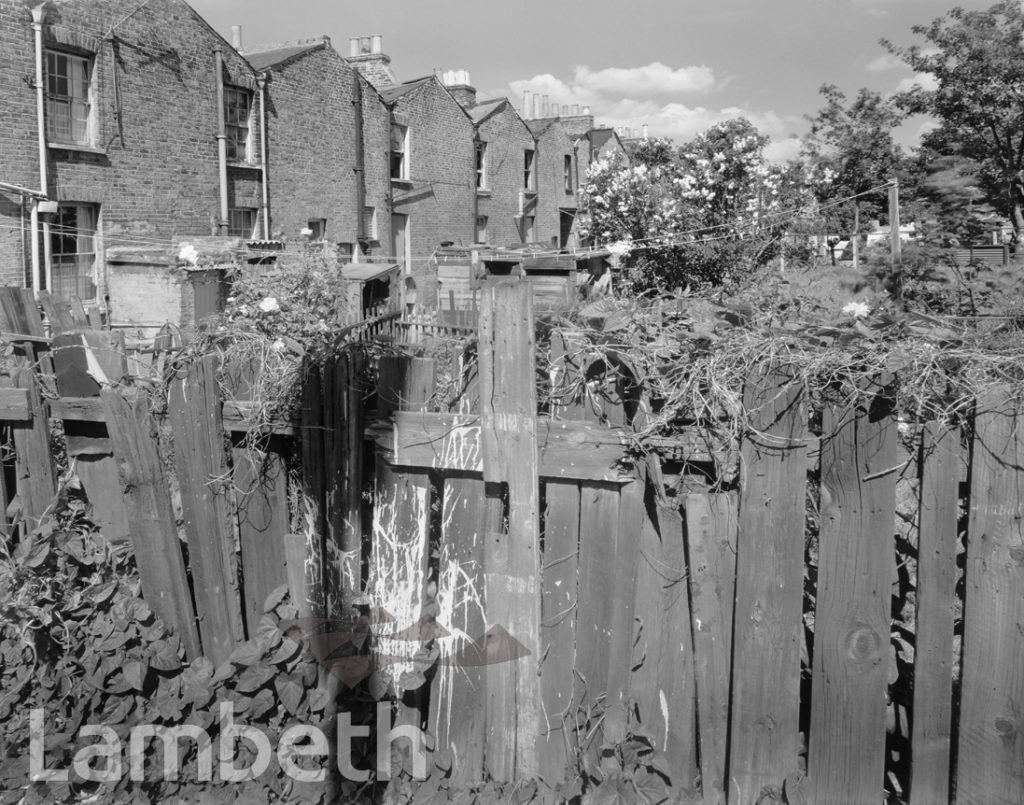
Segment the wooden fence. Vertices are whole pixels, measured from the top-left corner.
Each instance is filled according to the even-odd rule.
[[[630,394],[623,392],[612,416],[553,406],[551,415],[537,415],[531,298],[522,283],[490,286],[480,302],[478,399],[460,413],[432,410],[436,369],[431,359],[391,357],[378,362],[376,387],[367,386],[367,353],[356,343],[322,367],[306,369],[298,422],[253,423],[247,367],[220,368],[210,355],[177,372],[164,403],[123,381],[123,351],[107,331],[80,332],[81,320],[46,338],[27,295],[0,294],[1,323],[25,361],[0,386],[0,412],[16,458],[2,485],[4,509],[32,525],[52,503],[57,482],[49,449],[50,419],[62,422],[70,458],[104,533],[133,542],[146,600],[180,635],[189,658],[205,652],[218,665],[256,627],[266,593],[286,582],[305,616],[339,616],[387,552],[375,530],[388,510],[393,544],[413,546],[420,617],[443,625],[442,661],[407,715],[433,731],[439,748],[450,748],[456,781],[575,778],[588,743],[614,745],[640,729],[664,756],[673,789],[683,801],[865,803],[891,796],[912,803],[1019,803],[1024,779],[1024,560],[1024,438],[1019,401],[997,391],[978,403],[978,413],[965,433],[927,424],[908,442],[888,401],[889,378],[878,378],[855,398],[833,400],[824,408],[821,434],[810,434],[802,392],[770,369],[751,379],[744,398],[756,426],[738,446],[738,479],[716,487],[710,446],[684,433],[638,464],[625,464]],[[57,388],[43,388],[29,362],[51,366]],[[683,467],[686,483],[666,489],[670,462]],[[190,550],[184,556],[176,523],[179,513]],[[583,730],[580,712],[601,711]]]

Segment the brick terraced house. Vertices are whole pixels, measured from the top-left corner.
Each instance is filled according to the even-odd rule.
[[[152,0],[145,4],[123,0],[65,0],[38,5],[28,0],[0,0],[0,95],[4,103],[4,125],[0,130],[0,281],[88,299],[103,298],[107,279],[103,256],[105,248],[159,245],[202,235],[235,234],[246,237],[259,233],[265,174],[260,165],[261,135],[256,112],[259,93],[255,72],[235,50],[182,0]]]

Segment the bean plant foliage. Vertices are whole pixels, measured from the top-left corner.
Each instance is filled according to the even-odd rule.
[[[220,702],[231,702],[235,721],[260,727],[276,748],[279,736],[292,724],[318,724],[328,707],[328,695],[318,683],[319,666],[302,644],[283,633],[278,623],[298,616],[282,588],[270,596],[255,638],[239,644],[228,661],[217,667],[204,655],[187,662],[179,636],[171,632],[143,598],[130,544],[109,542],[85,517],[85,503],[71,498],[55,518],[45,521],[0,558],[0,801],[7,803],[100,802],[234,802],[321,801],[324,785],[298,782],[280,771],[275,753],[267,773],[252,781],[224,782],[216,772]],[[182,742],[180,778],[164,779],[160,740],[147,743],[141,783],[129,779],[129,731],[136,725],[194,725],[209,734],[214,746],[214,779],[200,780],[194,742]],[[72,768],[75,753],[96,740],[79,736],[83,725],[109,726],[125,746],[122,769],[107,782],[86,781]],[[67,782],[29,780],[30,713],[35,708],[44,711],[46,768],[69,769]],[[237,766],[246,767],[253,759],[252,745],[240,741],[236,748]],[[350,782],[345,795],[357,802],[362,791]],[[101,758],[91,767],[99,772],[110,769]],[[367,765],[356,753],[355,765]]]

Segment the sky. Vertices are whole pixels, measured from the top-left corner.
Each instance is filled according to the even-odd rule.
[[[878,44],[883,36],[899,46],[924,43],[911,29],[943,15],[956,4],[967,9],[988,9],[995,0],[615,0],[521,0],[498,3],[488,0],[188,0],[197,11],[230,41],[232,25],[242,25],[243,48],[328,35],[341,55],[348,55],[349,38],[379,34],[399,81],[429,75],[435,68],[468,70],[479,99],[507,96],[521,109],[524,90],[548,95],[552,103],[589,105],[597,123],[638,129],[646,122],[650,136],[669,137],[681,144],[722,119],[745,116],[773,140],[767,155],[778,161],[798,155],[797,137],[808,129],[804,117],[822,107],[819,87],[826,83],[837,84],[851,99],[862,86],[887,94],[926,78],[915,75]],[[919,119],[905,125],[899,136],[904,145],[913,145],[927,121]]]

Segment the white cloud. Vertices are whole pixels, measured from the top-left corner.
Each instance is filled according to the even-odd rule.
[[[612,67],[594,71],[584,65],[575,67],[574,85],[603,95],[628,93],[635,96],[646,97],[670,94],[706,92],[717,86],[713,70],[705,65],[673,68],[656,61],[644,66],[628,68]]]
[[[919,73],[901,80],[896,87],[896,92],[904,92],[909,91],[915,88],[920,88],[930,92],[938,87],[937,81],[931,73]]]
[[[510,82],[511,98],[516,108],[522,108],[522,95],[525,90],[537,96],[535,116],[543,116],[540,107],[546,94],[553,117],[563,105],[589,107],[597,125],[638,129],[647,123],[651,137],[668,137],[681,145],[719,122],[744,116],[762,133],[774,139],[769,149],[770,159],[782,161],[795,156],[799,146],[789,140],[791,135],[806,128],[806,122],[799,117],[733,106],[716,108],[703,105],[691,105],[657,96],[669,93],[667,86],[688,87],[695,92],[703,81],[709,87],[715,83],[710,68],[685,68],[676,71],[657,62],[645,68],[626,69],[608,68],[594,71],[578,67],[569,82],[550,74],[540,74],[530,78]],[[686,73],[698,69],[707,71],[706,78],[701,78],[701,73]],[[676,88],[670,92],[677,97],[684,90]]]
[[[906,67],[905,63],[900,59],[891,53],[887,53],[873,60],[866,65],[865,69],[870,72],[879,72]]]

